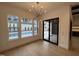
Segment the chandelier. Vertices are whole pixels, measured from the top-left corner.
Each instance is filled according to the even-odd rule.
[[[32,8],[28,10],[33,13],[34,16],[35,14],[35,17],[43,17],[46,13],[47,12],[44,8],[44,7],[39,4],[39,2],[36,2],[35,4],[30,7]]]

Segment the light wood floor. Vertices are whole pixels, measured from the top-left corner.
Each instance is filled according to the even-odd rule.
[[[73,50],[69,50],[69,51],[59,47],[53,44],[49,43],[45,41],[39,41],[26,45],[23,46],[18,48],[12,49],[3,53],[4,55],[11,56],[70,56],[74,55],[79,56],[79,52]]]

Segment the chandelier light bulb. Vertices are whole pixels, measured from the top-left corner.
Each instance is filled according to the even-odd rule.
[[[42,9],[45,7],[41,6]]]
[[[28,10],[31,11],[31,9]]]
[[[48,11],[45,10],[44,12],[46,13]]]
[[[34,5],[32,5],[32,8],[34,8]]]

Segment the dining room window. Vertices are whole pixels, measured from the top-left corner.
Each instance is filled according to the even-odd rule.
[[[29,19],[29,20],[25,17],[23,17],[21,21],[21,36],[22,38],[25,37],[33,36],[32,27],[32,19]]]
[[[37,35],[38,33],[38,20],[36,19],[34,19],[34,35]]]
[[[8,28],[9,36],[9,40],[18,39],[18,28],[19,20],[18,16],[8,16]]]

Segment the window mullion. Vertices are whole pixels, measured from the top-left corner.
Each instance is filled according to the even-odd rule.
[[[19,39],[21,39],[21,18],[19,18],[18,30],[19,34],[18,32]]]
[[[34,17],[32,20],[32,26],[33,38],[34,36]]]

